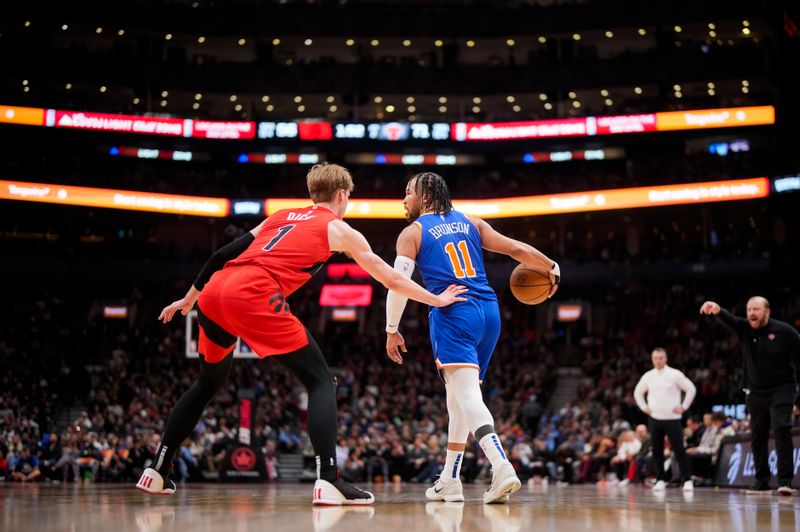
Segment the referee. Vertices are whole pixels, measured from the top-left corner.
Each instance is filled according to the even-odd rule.
[[[786,323],[770,318],[769,302],[762,296],[750,297],[747,303],[747,319],[738,317],[723,309],[714,301],[705,301],[699,310],[701,314],[715,316],[727,328],[738,336],[744,355],[743,385],[751,418],[751,444],[756,470],[756,481],[749,491],[758,493],[769,492],[770,470],[768,463],[768,444],[770,424],[773,430],[778,459],[778,495],[792,495],[793,463],[793,445],[791,433],[791,416],[796,388],[794,360],[800,353],[800,336],[796,330]]]
[[[664,438],[666,434],[680,471],[684,491],[692,491],[694,487],[691,479],[690,468],[684,445],[681,421],[682,415],[690,406],[696,394],[696,387],[682,372],[667,365],[667,353],[662,347],[653,349],[651,357],[654,368],[643,375],[634,389],[634,397],[639,408],[651,418],[649,422],[651,434],[653,459],[657,480],[653,487],[653,491],[663,491],[666,487],[666,478],[664,470]],[[681,392],[686,394],[681,402]]]

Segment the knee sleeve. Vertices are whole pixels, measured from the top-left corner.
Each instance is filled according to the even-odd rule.
[[[456,393],[451,385],[446,384],[446,394],[447,408],[449,417],[448,436],[448,443],[466,443],[470,433],[469,424],[465,416],[463,411],[456,398]]]
[[[487,425],[493,426],[493,417],[484,403],[480,387],[478,369],[469,367],[445,369],[445,380],[448,387],[448,392],[452,389],[453,397],[467,422],[468,430],[474,434],[479,429]]]

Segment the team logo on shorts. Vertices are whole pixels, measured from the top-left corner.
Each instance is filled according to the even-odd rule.
[[[290,310],[288,302],[286,302],[284,296],[279,292],[274,292],[274,294],[269,300],[270,305],[274,305],[273,310],[276,313],[288,314]]]

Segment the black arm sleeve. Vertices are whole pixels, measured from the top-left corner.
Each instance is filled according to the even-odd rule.
[[[738,335],[740,331],[741,322],[747,321],[737,317],[732,314],[728,311],[724,309],[720,309],[720,311],[717,316],[718,321],[732,332]]]
[[[256,238],[249,232],[242,236],[222,247],[215,252],[204,265],[194,282],[194,287],[199,291],[201,291],[214,273],[224,267],[225,263],[237,257],[248,248]]]

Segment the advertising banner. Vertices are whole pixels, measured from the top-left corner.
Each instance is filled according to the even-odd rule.
[[[320,298],[320,306],[332,306],[336,307],[351,306],[369,306],[372,301],[373,287],[368,284],[359,285],[353,284],[327,284],[322,287]]]
[[[773,106],[759,106],[755,107],[747,107],[665,112],[656,113],[656,125],[658,131],[699,129],[723,127],[766,125],[775,123],[775,110]]]
[[[336,139],[366,139],[382,141],[404,141],[413,139],[443,141],[495,141],[525,139],[643,133],[648,132],[767,125],[775,123],[775,107],[760,106],[690,110],[624,115],[598,116],[526,121],[498,122],[420,123],[410,122],[360,123],[302,120],[287,122],[263,122],[194,120],[187,118],[154,117],[7,106],[0,106],[0,122],[64,128],[215,139],[270,139],[277,138],[325,141]]]
[[[54,127],[141,134],[149,134],[181,137],[191,135],[191,120],[178,118],[162,118],[128,115],[67,111],[47,110],[46,125]]]
[[[567,119],[487,123],[454,123],[451,129],[451,139],[457,141],[490,141],[543,138],[638,133],[662,131],[704,129],[727,127],[766,125],[775,123],[775,110],[773,106],[746,107],[692,110],[647,114],[606,116]]]
[[[258,442],[253,439],[253,432],[255,420],[255,395],[252,389],[239,390],[239,418],[238,437],[237,441],[226,448],[226,454],[220,470],[220,481],[227,482],[262,482],[268,480],[266,464],[263,453]]]
[[[725,487],[747,487],[755,483],[755,467],[749,435],[727,438],[723,441],[719,458],[716,481],[717,485]],[[792,483],[793,487],[800,487],[800,479],[798,475],[800,471],[800,432],[793,430],[793,471],[794,475]],[[777,488],[777,455],[775,448],[774,440],[771,436],[768,443],[768,462],[772,476],[770,484],[773,488]]]
[[[230,200],[222,198],[188,196],[109,189],[22,182],[0,181],[0,199],[10,199],[59,204],[165,213],[215,217],[224,217],[228,215]]]
[[[255,122],[246,122],[242,121],[238,122],[195,120],[192,123],[191,136],[197,138],[220,139],[251,139],[255,138],[256,132],[256,126]]]
[[[540,138],[586,136],[594,133],[589,133],[586,118],[569,119],[489,123],[455,123],[451,129],[452,139],[458,141],[490,141]]]
[[[735,180],[588,191],[550,195],[453,201],[455,208],[467,214],[489,218],[499,218],[676,205],[744,200],[768,197],[770,190],[770,183],[767,177]],[[222,217],[229,215],[231,200],[224,198],[217,198],[149,193],[145,192],[8,181],[0,181],[0,199],[6,199],[170,213]],[[400,219],[405,217],[401,197],[394,199],[350,200],[345,214],[347,218]],[[311,204],[308,198],[270,198],[263,201],[263,212],[268,216],[282,209],[305,208]],[[235,214],[244,215],[261,214],[255,200],[237,200]]]
[[[489,218],[528,216],[647,207],[741,200],[767,197],[770,190],[769,180],[765,178],[749,179],[603,190],[521,197],[469,200],[453,200],[454,207],[466,214]],[[345,216],[349,218],[393,218],[400,219],[405,217],[402,201],[398,199],[350,200]],[[285,208],[301,208],[308,205],[309,199],[276,199],[265,200],[265,211],[268,215]]]
[[[602,135],[609,134],[635,133],[650,132],[657,131],[656,124],[656,115],[652,114],[641,114],[637,115],[629,115],[590,117],[589,120],[594,122],[594,126],[590,127],[590,131],[594,131],[594,134]]]
[[[44,126],[45,122],[45,110],[40,108],[34,108],[10,106],[0,106],[0,123],[7,123],[38,126]]]

